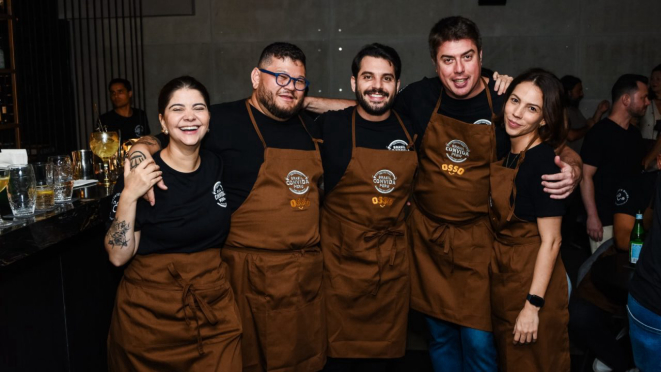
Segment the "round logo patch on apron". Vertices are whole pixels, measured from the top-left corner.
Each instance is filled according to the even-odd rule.
[[[291,170],[285,178],[286,184],[289,188],[289,190],[295,194],[300,195],[307,193],[309,189],[309,178],[305,174],[301,172],[296,170]]]
[[[396,184],[396,177],[394,173],[388,170],[384,169],[377,172],[373,175],[373,182],[375,187],[377,191],[383,194],[391,193],[394,189]]]
[[[393,141],[388,145],[387,149],[393,151],[408,151],[408,144],[407,142],[403,140],[398,139]]]
[[[465,161],[469,158],[470,150],[466,144],[462,141],[456,139],[449,141],[446,145],[446,154],[448,158],[452,161],[456,163],[460,163]]]

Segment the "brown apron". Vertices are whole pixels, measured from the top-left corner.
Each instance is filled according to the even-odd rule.
[[[339,182],[324,199],[321,217],[321,245],[324,258],[324,293],[328,334],[328,355],[337,358],[401,358],[405,352],[410,289],[404,218],[404,207],[408,199],[417,164],[416,151],[392,151],[356,147],[355,126],[356,109],[352,116],[352,156],[345,173]],[[405,132],[410,148],[414,143],[398,115],[392,111]]]
[[[493,331],[499,358],[499,367],[502,372],[535,371],[561,372],[570,370],[570,362],[568,328],[569,315],[568,310],[568,287],[565,269],[561,258],[558,254],[552,275],[545,294],[545,305],[539,312],[538,340],[531,344],[513,344],[513,332],[517,317],[524,306],[532,282],[534,269],[541,241],[536,222],[525,221],[514,215],[515,204],[510,205],[510,197],[516,198],[516,174],[525,157],[525,151],[520,154],[515,170],[502,166],[502,160],[491,164],[491,202],[490,215],[496,236],[491,264],[491,299]]]
[[[414,185],[412,209],[408,221],[411,249],[411,308],[431,316],[460,325],[491,332],[491,318],[489,304],[489,276],[488,271],[493,239],[488,216],[489,165],[497,157],[494,125],[469,124],[437,113],[441,104],[441,93],[428,124],[419,153],[419,168]],[[487,86],[486,91],[489,105],[493,112],[491,96]]]
[[[109,370],[118,372],[133,371],[143,372],[162,371],[241,371],[241,351],[240,347],[241,329],[239,314],[232,290],[226,276],[227,265],[221,261],[219,249],[210,249],[194,253],[170,253],[143,255],[136,255],[126,269],[118,288],[108,339],[108,356]]]
[[[322,306],[321,285],[323,269],[323,259],[319,247],[319,203],[318,182],[323,172],[317,142],[313,151],[271,148],[267,146],[252,114],[249,103],[245,101],[253,126],[264,146],[264,159],[251,193],[239,208],[232,215],[231,229],[221,255],[230,268],[230,281],[236,295],[244,329],[242,343],[244,371],[319,371],[325,363],[326,340]]]

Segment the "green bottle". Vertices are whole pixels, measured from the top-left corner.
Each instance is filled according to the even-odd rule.
[[[641,250],[642,249],[645,237],[645,232],[643,226],[643,217],[642,212],[638,211],[633,229],[631,233],[630,240],[630,264],[636,264],[639,258]]]

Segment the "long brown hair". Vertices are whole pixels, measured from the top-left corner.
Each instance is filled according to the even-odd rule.
[[[504,125],[504,107],[508,101],[514,89],[520,84],[524,82],[531,82],[541,90],[543,97],[543,105],[542,110],[543,118],[546,124],[537,128],[541,140],[554,148],[558,147],[564,143],[567,135],[564,91],[563,86],[559,79],[552,73],[543,69],[537,68],[533,68],[521,74],[515,78],[509,86],[506,92],[504,105],[501,113],[496,120],[499,125]]]

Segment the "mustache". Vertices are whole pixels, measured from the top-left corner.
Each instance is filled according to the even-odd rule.
[[[378,88],[374,88],[370,90],[364,92],[363,95],[378,94],[382,95],[385,97],[389,97],[390,95],[390,94],[382,89]]]

